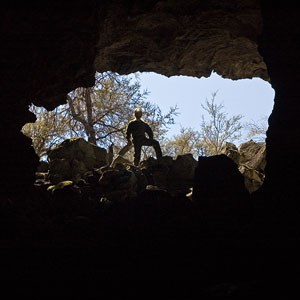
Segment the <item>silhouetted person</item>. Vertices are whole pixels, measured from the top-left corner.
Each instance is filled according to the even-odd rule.
[[[137,166],[139,165],[141,154],[141,150],[142,146],[153,146],[156,153],[156,157],[158,158],[162,157],[162,153],[159,142],[153,138],[153,132],[149,125],[141,119],[143,113],[141,109],[137,108],[134,113],[135,115],[135,119],[129,122],[127,128],[126,133],[126,137],[128,141],[127,147],[130,147],[133,141],[134,149],[134,165]],[[145,137],[147,133],[148,137]],[[132,136],[132,142],[130,141]]]

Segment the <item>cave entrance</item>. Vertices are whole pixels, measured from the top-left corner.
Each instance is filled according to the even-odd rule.
[[[220,76],[214,72],[207,78],[204,77],[200,78],[187,76],[176,76],[168,77],[154,73],[138,73],[142,88],[150,91],[148,100],[160,106],[164,112],[171,106],[177,105],[179,114],[175,117],[175,123],[169,130],[167,135],[169,138],[179,133],[182,127],[194,129],[198,131],[201,130],[202,115],[209,121],[206,117],[210,117],[207,111],[203,109],[202,105],[204,105],[206,100],[210,101],[215,93],[214,102],[223,105],[221,112],[227,115],[227,118],[241,114],[240,122],[242,126],[241,131],[241,136],[228,141],[234,142],[238,145],[251,139],[257,142],[265,142],[266,133],[268,126],[268,118],[272,111],[274,99],[274,91],[269,83],[259,78],[235,80],[225,79]]]
[[[161,107],[162,111],[167,111],[172,104],[177,106],[179,114],[175,117],[175,122],[166,134],[163,145],[165,154],[175,157],[187,153],[192,153],[196,160],[200,156],[209,156],[223,153],[230,157],[237,163],[239,170],[245,177],[245,185],[250,192],[256,191],[262,184],[265,178],[264,171],[266,164],[266,134],[268,127],[268,118],[273,108],[275,92],[268,82],[260,78],[233,80],[223,78],[213,71],[209,78],[200,78],[184,76],[176,76],[168,77],[154,73],[138,73],[142,88],[150,91],[148,99]]]
[[[126,143],[126,124],[133,116],[135,106],[143,107],[143,117],[152,127],[155,137],[160,143],[164,154],[173,158],[190,152],[197,161],[199,156],[209,156],[223,153],[231,157],[239,166],[240,171],[248,176],[252,181],[256,178],[256,187],[261,185],[264,179],[264,170],[265,140],[268,120],[273,104],[274,92],[269,83],[259,78],[236,80],[225,79],[213,72],[209,78],[200,78],[184,76],[176,76],[168,77],[154,73],[143,73],[139,72],[126,75],[111,72],[101,73],[95,73],[96,82],[92,88],[78,88],[70,92],[67,96],[67,103],[49,112],[42,108],[32,106],[31,110],[37,115],[37,123],[24,125],[23,132],[32,138],[34,147],[41,160],[47,160],[47,151],[69,138],[82,138],[98,146],[117,153]],[[156,154],[152,147],[142,147],[142,161]],[[127,162],[133,161],[133,148],[124,157]],[[261,156],[257,164],[257,155]]]

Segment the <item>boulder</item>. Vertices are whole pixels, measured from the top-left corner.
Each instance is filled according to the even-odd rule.
[[[264,176],[264,171],[266,164],[266,143],[257,143],[251,140],[245,143],[244,143],[239,146],[239,152],[240,156],[239,161],[239,170],[243,175],[245,179],[245,185],[249,192],[252,193],[260,188],[263,183],[265,175]]]
[[[256,170],[263,173],[266,165],[266,144],[262,142],[261,143],[257,143],[252,140],[249,141],[240,145],[238,150],[239,150],[240,157],[239,161],[239,165],[245,165],[249,168]]]
[[[171,166],[168,175],[168,188],[169,192],[173,195],[185,195],[190,189],[192,187],[195,173],[195,170],[197,166],[197,162],[194,158],[192,154],[186,154],[182,155],[178,155]]]
[[[252,193],[259,189],[262,185],[265,177],[264,173],[258,171],[250,168],[245,165],[243,165],[239,167],[239,170],[244,177],[245,186],[250,193]]]
[[[49,162],[49,180],[54,183],[57,183],[64,180],[71,180],[76,182],[87,172],[94,168],[98,168],[102,166],[107,164],[107,153],[106,149],[98,147],[97,146],[86,141],[82,138],[72,138],[66,140],[59,145],[55,149],[48,151]]]
[[[199,203],[201,207],[206,208],[220,209],[238,207],[242,197],[248,194],[244,184],[244,177],[239,171],[237,165],[228,157],[224,154],[220,155],[218,155],[207,157],[199,157],[197,166],[195,171],[195,175],[193,187],[193,201]]]
[[[161,189],[165,190],[173,196],[180,195],[185,195],[190,189],[192,187],[195,169],[197,165],[197,161],[193,158],[192,154],[188,153],[183,155],[178,155],[175,160],[170,156],[164,156],[157,160],[151,157],[141,163],[142,169],[148,180],[149,184],[156,186]]]
[[[56,184],[62,181],[69,180],[76,182],[78,182],[85,173],[89,170],[83,162],[76,159],[67,158],[64,158],[60,159],[55,159],[51,161],[50,160],[49,169],[49,173],[48,177],[51,183]]]
[[[158,160],[152,157],[150,157],[146,160],[141,162],[140,166],[142,170],[147,178],[148,183],[155,186],[158,186],[159,188],[167,190],[169,181],[168,175],[171,167],[173,163],[173,158],[169,156],[163,156],[162,158],[158,159]]]
[[[238,165],[239,165],[240,154],[237,147],[232,143],[226,141],[221,151],[221,154],[224,154],[229,157]]]
[[[266,164],[266,144],[262,142],[260,143],[255,142],[251,140],[241,144],[238,148],[232,143],[226,142],[222,149],[222,153],[231,158],[237,165],[239,170],[244,177],[245,185],[250,194],[260,188],[263,183],[264,179],[264,171]]]
[[[120,201],[125,200],[129,198],[137,196],[137,180],[135,175],[132,171],[125,169],[115,169],[111,168],[105,170],[102,174],[99,180],[99,185],[101,188],[103,194],[101,195],[111,201]]]

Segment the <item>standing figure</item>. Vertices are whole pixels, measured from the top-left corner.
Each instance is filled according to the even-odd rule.
[[[157,158],[162,158],[162,153],[161,148],[159,142],[153,138],[153,132],[149,125],[141,119],[143,113],[140,108],[136,108],[134,113],[135,119],[129,122],[127,128],[126,133],[126,137],[128,141],[127,145],[131,145],[133,141],[134,149],[134,166],[138,166],[140,161],[141,155],[141,150],[142,146],[153,146]],[[147,133],[148,137],[145,137]],[[132,141],[130,140],[132,136]]]

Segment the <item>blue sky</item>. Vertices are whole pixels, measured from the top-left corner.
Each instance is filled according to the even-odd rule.
[[[224,79],[215,72],[208,78],[199,78],[184,76],[176,76],[168,77],[154,73],[138,73],[141,83],[142,89],[147,89],[150,93],[147,100],[157,104],[161,108],[163,112],[167,112],[170,106],[178,105],[180,114],[176,118],[176,124],[171,127],[168,136],[170,137],[179,132],[180,126],[187,127],[191,127],[199,130],[201,121],[201,115],[206,115],[200,103],[204,103],[206,99],[211,99],[211,94],[218,91],[215,101],[224,105],[224,109],[227,113],[228,117],[239,114],[243,115],[242,122],[258,121],[265,116],[269,116],[272,112],[274,99],[274,91],[269,83],[259,78],[236,80]]]

